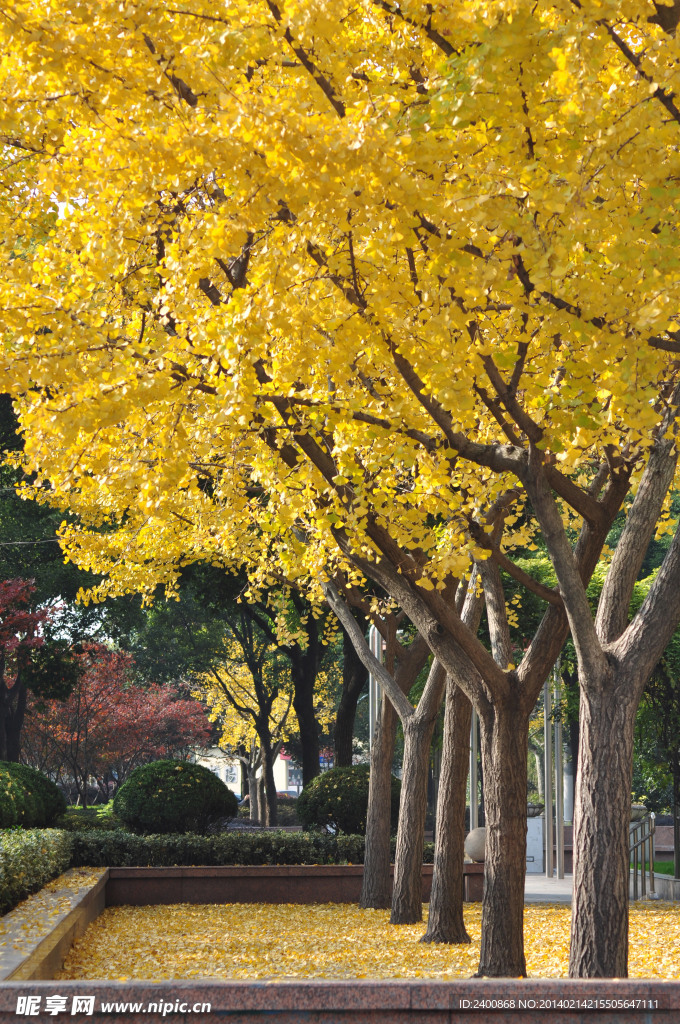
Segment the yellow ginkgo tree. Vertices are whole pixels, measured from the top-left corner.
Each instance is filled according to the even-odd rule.
[[[193,681],[192,695],[207,705],[209,720],[218,724],[220,729],[219,746],[242,764],[247,774],[251,818],[269,824],[271,820],[271,787],[276,802],[276,790],[273,778],[273,766],[289,733],[293,694],[289,668],[270,656],[263,672],[253,671],[239,658],[238,644],[227,644],[224,660]],[[281,672],[287,677],[282,679]]]
[[[192,676],[192,695],[207,705],[210,719],[220,727],[219,746],[242,763],[248,776],[251,817],[268,825],[276,824],[277,793],[274,775],[274,764],[286,740],[300,729],[294,712],[295,686],[290,658],[271,636],[263,631],[244,613],[238,624],[230,623],[230,634],[225,638],[221,655],[212,659],[209,668]],[[314,689],[314,706],[315,726],[322,729],[332,723],[335,707],[331,670],[317,673]]]
[[[680,138],[678,5],[640,0],[470,0],[464,4],[382,0],[234,0],[227,5],[124,0],[6,0],[0,18],[2,325],[1,379],[21,414],[32,495],[71,510],[62,538],[68,557],[107,576],[93,596],[174,585],[179,566],[198,558],[249,564],[254,588],[285,578],[319,593],[320,580],[370,578],[404,611],[480,712],[485,777],[487,860],[479,973],[522,975],[527,733],[535,701],[570,628],[579,665],[581,740],[575,819],[575,889],[570,971],[578,977],[627,974],[628,816],[635,710],[646,679],[680,619],[680,540],[677,535],[642,606],[629,623],[629,595],[675,476],[680,328]],[[461,621],[460,608],[443,597],[469,576],[474,558],[505,571],[545,600],[546,614],[518,664],[510,662],[506,609],[486,596],[493,652]],[[614,518],[629,494],[635,494],[593,617],[585,589]],[[558,587],[541,585],[512,559],[518,546],[544,545],[554,565]]]

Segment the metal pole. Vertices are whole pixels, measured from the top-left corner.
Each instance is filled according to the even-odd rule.
[[[377,679],[373,674],[369,674],[369,752],[372,747],[373,739],[376,727],[380,716],[381,702],[381,690]],[[369,629],[369,648],[378,661],[382,663],[382,636],[375,626],[371,625]]]
[[[544,686],[544,775],[545,783],[544,787],[545,799],[545,850],[546,854],[545,865],[545,873],[548,878],[553,878],[553,809],[552,776],[552,733],[551,712],[551,696],[549,683],[546,679]]]
[[[478,717],[476,712],[473,708],[471,722],[470,759],[470,768],[469,772],[470,784],[470,831],[478,827]]]
[[[557,865],[557,877],[562,880],[565,874],[564,865],[564,822],[563,793],[563,759],[562,726],[561,720],[555,721],[555,807],[556,829]],[[554,677],[555,681],[555,705],[559,706],[560,699],[561,667],[561,659],[558,658],[555,667]]]

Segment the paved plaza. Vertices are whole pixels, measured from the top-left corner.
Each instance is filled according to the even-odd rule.
[[[573,874],[568,874],[562,879],[558,879],[555,873],[551,879],[544,874],[527,874],[525,884],[525,903],[547,902],[571,904],[573,883]]]

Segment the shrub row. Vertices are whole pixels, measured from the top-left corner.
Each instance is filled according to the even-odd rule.
[[[66,811],[66,801],[56,785],[40,772],[28,766],[12,762],[0,762],[0,828],[7,828],[17,825],[27,828],[51,826],[57,817]]]
[[[53,829],[37,830],[12,829],[0,831],[0,913],[5,913],[29,894],[36,891],[70,867],[74,837],[64,831]]]
[[[122,831],[73,833],[72,866],[152,866],[281,865],[363,863],[365,837],[356,835],[329,835],[321,833],[249,832],[222,833],[214,836],[187,834],[142,836]],[[434,845],[427,843],[424,852],[424,861],[429,864],[433,861]],[[392,841],[392,856],[396,844]]]

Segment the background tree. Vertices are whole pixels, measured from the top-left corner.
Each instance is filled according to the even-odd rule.
[[[269,651],[262,676],[258,673],[256,678],[247,666],[240,661],[238,645],[233,645],[234,661],[226,660],[201,679],[194,681],[193,695],[209,708],[209,720],[218,723],[220,731],[219,747],[243,764],[247,778],[251,820],[272,824],[272,814],[265,795],[265,766],[273,766],[289,734],[293,695],[290,679],[281,680],[279,674],[284,668],[280,659],[277,666],[274,652]],[[266,715],[266,727],[262,724]]]
[[[132,683],[133,667],[131,656],[89,643],[78,657],[81,675],[65,701],[32,697],[22,760],[55,776],[66,786],[74,785],[79,802],[88,805],[90,779],[95,781],[105,802],[113,791],[137,765],[165,758],[188,757],[194,748],[208,742],[210,728],[201,705],[167,686],[150,685],[143,687]]]
[[[22,736],[30,693],[38,699],[67,695],[79,678],[80,668],[77,658],[66,642],[51,636],[49,630],[51,611],[46,608],[36,608],[33,600],[35,588],[31,582],[19,579],[0,581],[0,760],[16,761],[20,759]]]
[[[264,644],[273,658],[275,648],[287,661],[293,688],[293,708],[297,722],[304,783],[319,773],[319,739],[321,727],[316,712],[318,682],[324,690],[335,658],[328,612],[320,614],[298,593],[289,593],[281,587],[260,594],[248,592],[248,581],[244,574],[228,573],[221,567],[197,563],[186,567],[177,582],[176,600],[167,600],[162,591],[156,593],[153,604],[145,609],[130,602],[107,613],[107,629],[125,649],[130,650],[140,671],[157,680],[191,679],[197,674],[203,676],[223,664],[225,646],[236,642],[250,649],[256,638]],[[320,678],[324,672],[327,678],[323,683]]]

